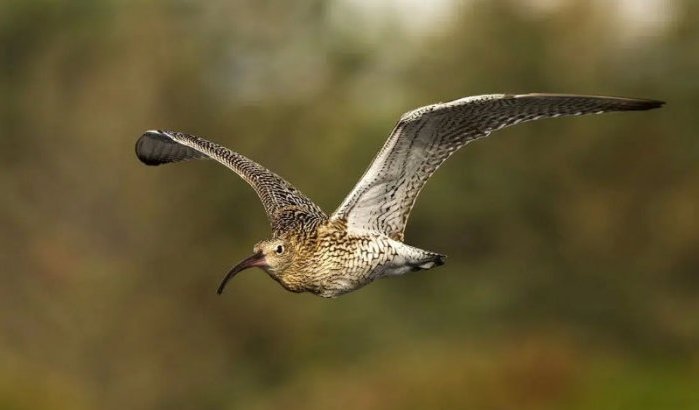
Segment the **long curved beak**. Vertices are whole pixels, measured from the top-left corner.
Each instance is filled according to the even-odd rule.
[[[242,261],[237,265],[230,270],[224,278],[221,283],[217,291],[219,295],[222,293],[228,281],[232,278],[238,273],[248,268],[255,267],[259,267],[266,266],[265,258],[261,251],[260,251]]]

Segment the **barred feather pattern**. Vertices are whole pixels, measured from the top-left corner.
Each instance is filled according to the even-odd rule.
[[[268,216],[274,237],[291,230],[312,232],[318,225],[327,220],[325,213],[314,203],[289,183],[279,176],[246,157],[208,140],[181,132],[156,130],[147,132],[140,137],[136,145],[136,154],[141,161],[148,165],[155,165],[192,159],[212,158],[235,172],[253,188],[258,195]]]
[[[360,234],[348,232],[345,220],[333,220],[320,225],[314,235],[301,239],[290,234],[287,239],[294,251],[294,262],[283,274],[272,274],[272,277],[288,290],[295,292],[308,292],[324,297],[335,297],[360,288],[380,278],[399,275],[412,271],[428,269],[444,263],[446,256],[410,246],[379,233],[366,233]]]
[[[537,119],[602,113],[614,111],[645,110],[658,107],[663,103],[653,100],[557,94],[530,94],[518,95],[495,94],[462,98],[451,102],[429,105],[408,112],[401,117],[387,141],[363,176],[331,218],[346,219],[350,229],[383,233],[394,239],[403,240],[404,231],[411,210],[424,184],[443,162],[457,150],[469,142],[487,136],[492,132],[508,126]]]
[[[662,106],[660,101],[620,98],[554,94],[533,94],[517,95],[496,94],[464,98],[450,102],[430,105],[408,112],[401,117],[387,141],[361,179],[332,216],[328,218],[318,206],[282,178],[242,155],[205,139],[179,132],[167,131],[147,131],[136,143],[136,155],[148,166],[204,158],[214,159],[234,171],[256,191],[270,220],[274,238],[256,243],[253,255],[231,270],[219,288],[220,292],[230,277],[246,267],[260,266],[286,289],[295,292],[308,292],[325,297],[335,297],[355,290],[377,279],[435,267],[444,263],[444,255],[403,244],[403,235],[409,214],[421,189],[439,166],[457,150],[471,141],[484,137],[501,128],[536,119],[599,113],[614,111],[645,110]]]

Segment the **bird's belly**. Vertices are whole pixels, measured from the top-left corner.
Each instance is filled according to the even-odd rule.
[[[318,295],[324,297],[336,297],[341,295],[358,289],[370,283],[376,278],[373,274],[373,269],[371,265],[365,266],[357,266],[341,269],[334,269],[317,276],[318,280],[315,281],[313,289],[308,289]]]
[[[415,269],[407,264],[398,264],[387,261],[376,266],[368,266],[361,270],[355,269],[340,271],[328,278],[320,282],[315,293],[324,297],[336,297],[341,295],[358,289],[378,279],[391,276],[403,275]]]

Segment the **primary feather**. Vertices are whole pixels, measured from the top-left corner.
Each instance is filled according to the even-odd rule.
[[[319,207],[284,179],[262,166],[242,155],[205,139],[179,132],[154,130],[145,132],[136,143],[136,153],[138,158],[147,165],[156,165],[192,159],[207,158],[212,158],[235,172],[253,188],[259,197],[269,218],[273,233],[276,236],[303,223],[313,225],[323,222],[328,218]]]
[[[402,240],[409,214],[421,190],[428,179],[449,156],[466,144],[499,129],[523,122],[552,117],[601,113],[613,111],[645,110],[661,106],[662,102],[652,100],[557,94],[530,94],[518,95],[495,94],[463,98],[446,103],[433,104],[407,112],[401,117],[387,141],[363,176],[331,218],[346,220],[350,230],[381,232],[396,240]]]

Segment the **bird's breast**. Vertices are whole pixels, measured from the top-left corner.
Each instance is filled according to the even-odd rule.
[[[317,237],[315,245],[311,251],[307,250],[308,256],[302,260],[298,270],[308,291],[326,297],[334,297],[349,292],[367,284],[376,279],[375,272],[380,271],[383,265],[389,262],[397,255],[388,237],[376,234],[359,235],[334,231]]]

